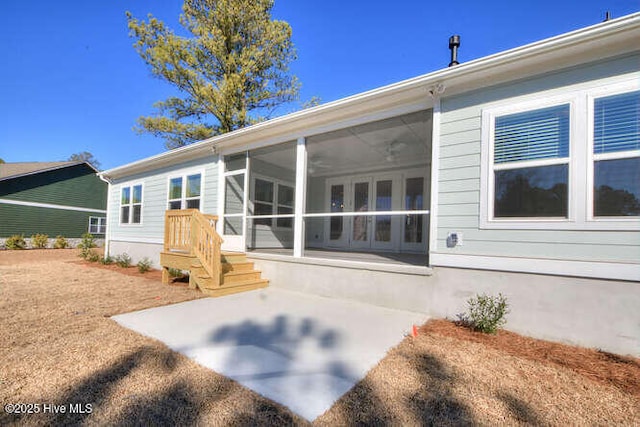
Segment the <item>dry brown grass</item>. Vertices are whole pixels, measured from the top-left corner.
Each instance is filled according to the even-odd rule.
[[[203,296],[183,285],[162,286],[155,272],[138,278],[135,269],[129,269],[127,275],[78,262],[77,251],[0,251],[0,403],[92,403],[94,413],[81,415],[8,415],[0,410],[0,424],[148,424],[185,425],[189,424],[240,425],[307,424],[290,411],[168,349],[164,344],[122,328],[108,317],[115,314],[193,299]],[[431,322],[422,327],[418,338],[406,338],[359,383],[316,421],[320,425],[528,424],[549,425],[640,424],[640,361],[542,341],[502,332],[495,337],[475,334],[444,321]]]

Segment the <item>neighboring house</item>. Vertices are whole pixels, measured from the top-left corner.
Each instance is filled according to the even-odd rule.
[[[60,234],[66,238],[78,238],[88,232],[99,238],[103,238],[106,230],[106,208],[108,185],[96,175],[97,171],[87,162],[42,162],[8,163],[0,164],[0,239],[19,234],[29,237],[38,233],[47,234],[51,239]]]
[[[165,230],[165,211],[190,208],[218,216],[217,231],[224,241],[222,250],[246,252],[272,285],[452,318],[466,310],[466,300],[477,293],[506,294],[511,307],[507,328],[533,336],[640,355],[640,43],[640,14],[633,14],[251,126],[100,173],[110,181],[107,242],[111,254],[127,252],[137,258],[147,256],[159,263],[160,253],[176,246],[178,221]]]

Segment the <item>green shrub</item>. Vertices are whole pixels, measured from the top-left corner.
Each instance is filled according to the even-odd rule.
[[[101,258],[101,256],[96,252],[92,250],[89,250],[89,252],[86,258],[89,262],[98,262]]]
[[[48,235],[44,234],[36,234],[31,236],[31,244],[33,248],[39,248],[37,249],[47,248],[48,244]]]
[[[109,255],[108,255],[104,257],[102,257],[99,261],[100,263],[104,265],[110,265],[114,263],[114,259]]]
[[[148,272],[151,268],[152,264],[152,262],[149,258],[145,257],[137,263],[137,268],[140,273],[144,273]]]
[[[115,263],[119,266],[123,268],[127,268],[130,267],[131,263],[131,258],[128,254],[124,253],[123,254],[117,255],[114,259]]]
[[[67,241],[63,236],[59,235],[58,235],[53,245],[54,250],[55,249],[64,249],[69,247],[69,245]]]
[[[26,242],[23,235],[14,235],[6,239],[5,245],[7,249],[14,250],[19,250],[26,249]]]
[[[505,315],[509,312],[507,300],[501,293],[497,296],[477,295],[471,298],[467,301],[468,307],[468,314],[459,315],[460,320],[469,327],[484,333],[496,333],[498,328],[506,323]]]
[[[95,253],[90,249],[96,247],[95,240],[93,236],[88,233],[82,234],[82,239],[80,243],[76,246],[82,250],[79,256],[87,260]]]
[[[81,242],[78,244],[78,248],[88,248],[86,249],[94,248],[96,247],[95,240],[94,236],[89,233],[86,233],[81,236],[82,238]]]

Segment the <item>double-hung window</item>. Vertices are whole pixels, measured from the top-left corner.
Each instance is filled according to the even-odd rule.
[[[93,234],[106,234],[106,217],[99,217],[89,216],[89,224],[88,233]]]
[[[593,98],[593,214],[594,218],[603,217],[617,217],[640,216],[640,91],[636,91],[608,96]]]
[[[183,176],[170,178],[169,182],[168,205],[168,209],[172,210],[177,209],[200,209],[201,203],[201,173]]]
[[[140,224],[142,219],[142,184],[137,185],[122,187],[121,192],[120,224]]]
[[[640,92],[637,81],[626,81],[618,83],[578,90],[555,97],[540,97],[535,101],[498,106],[483,111],[481,227],[486,228],[617,229],[640,228],[640,117]]]
[[[526,217],[555,217],[566,218],[568,213],[570,103],[556,106],[513,114],[499,116],[495,118],[493,159],[494,203],[493,213],[495,218]]]
[[[291,217],[280,218],[273,218],[274,215],[293,215],[294,209],[294,187],[281,182],[260,178],[255,178],[254,183],[253,212],[253,216],[266,216],[263,218],[253,218],[254,224],[258,225],[273,226],[275,220],[276,227],[281,228],[292,228],[293,220]]]

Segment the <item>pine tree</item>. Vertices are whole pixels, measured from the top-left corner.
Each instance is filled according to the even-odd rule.
[[[131,36],[136,40],[134,47],[151,69],[153,75],[175,86],[180,92],[180,97],[171,97],[155,104],[158,115],[139,117],[137,130],[164,138],[167,148],[175,148],[216,135],[232,131],[265,119],[281,104],[293,101],[298,97],[299,84],[295,76],[289,74],[288,64],[297,57],[291,38],[291,29],[287,22],[270,19],[274,0],[185,0],[179,22],[191,33],[192,37],[181,37],[166,27],[164,23],[149,15],[147,22],[135,18],[127,11],[128,24]]]

